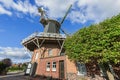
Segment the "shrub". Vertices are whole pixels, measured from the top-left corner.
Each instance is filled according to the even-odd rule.
[[[8,69],[8,66],[9,68],[12,64],[11,59],[7,58],[5,60],[4,58],[1,62],[0,60],[0,75],[3,75],[7,73]]]

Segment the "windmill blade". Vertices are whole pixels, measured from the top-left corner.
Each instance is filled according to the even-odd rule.
[[[61,28],[59,29],[67,36],[69,36],[69,34],[68,34]]]
[[[67,15],[70,10],[72,6],[72,4],[71,4],[68,9],[65,15],[61,21],[60,24],[62,24],[67,16]]]

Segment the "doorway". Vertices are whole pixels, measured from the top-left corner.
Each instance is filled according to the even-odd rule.
[[[59,77],[60,79],[64,79],[65,78],[64,73],[64,60],[60,60],[62,61],[59,61]]]

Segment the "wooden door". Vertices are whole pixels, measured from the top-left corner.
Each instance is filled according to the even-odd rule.
[[[65,75],[64,70],[64,60],[60,60],[62,61],[59,61],[59,77],[60,79],[64,79],[65,78],[64,73]]]

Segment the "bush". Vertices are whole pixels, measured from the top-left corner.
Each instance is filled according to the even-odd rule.
[[[23,64],[19,63],[21,64],[16,64],[13,66],[9,67],[9,71],[24,71],[26,69],[27,65],[25,63]]]
[[[19,71],[24,70],[24,67],[20,67],[16,66],[17,67],[14,66],[12,67],[11,68],[10,66],[9,71],[16,71],[21,70]]]
[[[0,75],[5,75],[7,73],[8,69],[8,66],[9,68],[12,64],[11,59],[7,58],[5,60],[4,58],[1,62],[0,60]]]
[[[2,62],[4,63],[5,67],[9,67],[13,64],[12,63],[11,59],[7,58],[5,59],[3,59]]]

